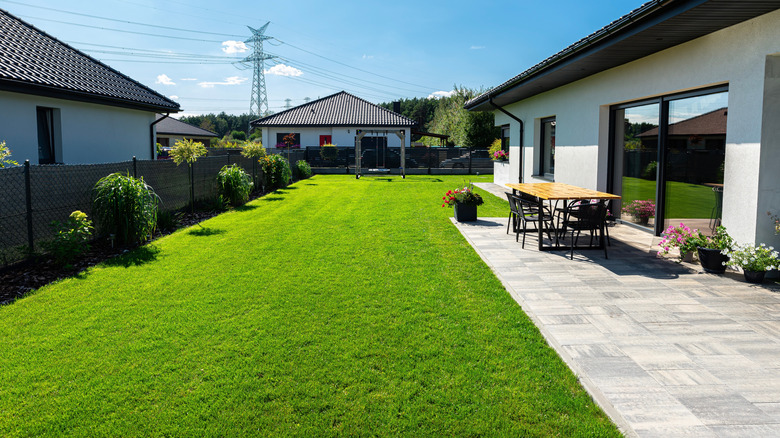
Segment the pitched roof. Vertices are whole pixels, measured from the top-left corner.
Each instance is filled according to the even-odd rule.
[[[719,109],[668,125],[668,136],[690,136],[697,135],[701,136],[708,135],[725,135],[726,133],[728,108],[719,108]],[[656,127],[637,135],[637,137],[658,137],[658,128]]]
[[[109,105],[162,112],[179,112],[179,104],[171,100],[74,48],[62,42],[29,24],[0,9],[0,89],[10,91],[105,104]]]
[[[157,134],[179,135],[186,137],[218,137],[218,134],[213,132],[187,123],[170,117],[168,117],[163,119],[155,125]],[[157,120],[160,120],[163,116],[159,114],[157,116]]]
[[[464,106],[468,110],[489,111],[494,109],[493,104],[501,106],[516,102],[686,42],[773,11],[780,8],[780,0],[649,0],[634,10],[501,84],[466,102]]]
[[[349,126],[372,127],[401,127],[417,125],[415,121],[343,91],[251,122],[252,126],[296,127],[313,126]]]

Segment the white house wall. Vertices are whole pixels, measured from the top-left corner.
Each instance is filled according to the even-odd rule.
[[[767,56],[780,53],[780,10],[748,21],[507,106],[504,108],[524,121],[523,182],[538,182],[544,180],[535,177],[538,158],[540,119],[551,116],[556,116],[556,181],[602,190],[606,189],[608,176],[609,105],[617,104],[718,85],[729,84],[724,191],[723,222],[738,241],[748,242],[757,241],[780,243],[767,226],[766,211],[770,208],[779,209],[780,186],[777,168],[780,135],[777,131],[777,118],[766,119],[764,111],[765,76],[769,74],[780,76],[780,66],[767,72]],[[519,123],[496,110],[496,125],[510,124],[510,160],[516,159],[519,146]],[[780,86],[768,80],[775,86],[769,93],[777,102]],[[772,143],[762,145],[762,120],[772,126],[764,130],[765,141]],[[762,170],[759,177],[759,162]]]
[[[57,157],[58,162],[69,164],[82,164],[126,161],[135,156],[139,159],[151,159],[150,125],[155,119],[155,113],[102,105],[57,99],[24,94],[0,91],[0,141],[5,140],[12,153],[12,159],[20,163],[28,159],[33,165],[38,163],[37,117],[36,106],[59,109],[59,124],[55,121],[55,128],[59,125],[55,135],[60,141]]]
[[[388,147],[400,147],[401,143],[400,138],[392,131],[398,131],[399,128],[378,128],[356,127],[323,127],[307,128],[297,127],[285,128],[266,127],[262,128],[263,136],[263,143],[265,147],[274,147],[277,142],[277,134],[299,133],[301,137],[301,147],[319,147],[319,135],[332,135],[332,143],[338,146],[354,146],[355,142],[356,131],[359,130],[367,131],[371,130],[380,131],[387,131]],[[405,136],[405,146],[410,147],[410,132],[409,128],[404,128]]]

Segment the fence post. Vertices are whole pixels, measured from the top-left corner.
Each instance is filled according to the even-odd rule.
[[[471,175],[472,173],[472,162],[473,148],[471,147],[469,147],[469,159],[468,164],[469,162],[468,170],[468,174]]]
[[[190,162],[189,170],[190,174],[190,194],[191,212],[194,212],[194,204],[195,200],[194,191],[194,160],[191,164]]]
[[[136,156],[133,156],[132,160],[133,166],[133,177],[136,178],[137,178],[137,161]]]
[[[27,224],[28,243],[29,249],[29,254],[33,254],[34,250],[33,220],[32,215],[31,188],[30,163],[29,160],[25,160],[24,166],[25,184],[26,220]]]
[[[427,146],[428,166],[428,175],[432,174],[431,173],[432,161],[433,157],[432,153],[432,149],[430,145]]]

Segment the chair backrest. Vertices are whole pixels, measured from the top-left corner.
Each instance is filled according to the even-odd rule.
[[[518,205],[518,198],[511,193],[507,192],[504,193],[507,197],[509,204],[511,213],[512,212],[520,215],[520,211]]]
[[[606,219],[606,207],[602,202],[590,203],[584,202],[567,207],[567,214],[569,222],[576,222],[581,225],[590,228],[599,228]]]
[[[523,198],[517,198],[517,200],[521,214],[524,216],[535,216],[539,214],[539,206],[536,200],[530,200]]]

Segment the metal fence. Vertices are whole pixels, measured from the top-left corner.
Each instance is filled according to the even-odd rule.
[[[0,169],[0,266],[6,266],[22,259],[39,246],[40,242],[51,239],[54,231],[51,225],[52,221],[64,221],[74,210],[80,210],[92,216],[91,199],[93,187],[99,179],[116,172],[142,177],[157,193],[161,201],[160,210],[172,211],[186,207],[189,203],[190,189],[194,191],[195,202],[213,200],[217,194],[216,175],[223,166],[236,163],[247,171],[252,177],[256,187],[260,188],[261,170],[256,161],[239,155],[223,155],[219,156],[202,157],[193,164],[193,179],[191,187],[186,165],[177,166],[170,160],[134,160],[116,163],[81,165],[30,165],[28,161],[24,166]]]

